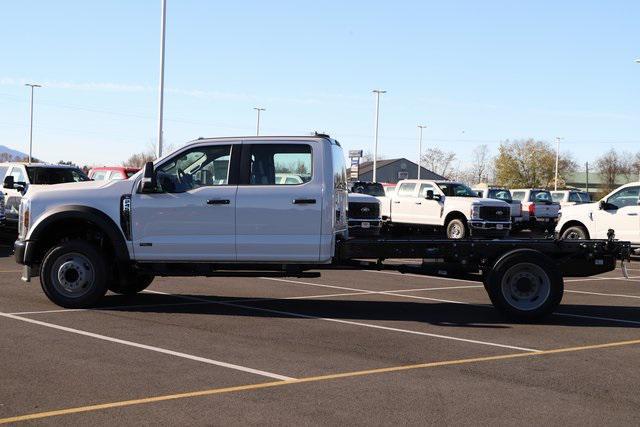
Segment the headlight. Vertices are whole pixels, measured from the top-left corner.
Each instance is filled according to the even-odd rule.
[[[23,197],[21,200],[19,208],[18,239],[25,239],[29,229],[30,223],[30,200]]]
[[[471,219],[479,219],[480,217],[480,206],[478,205],[472,205],[471,208],[470,215]]]

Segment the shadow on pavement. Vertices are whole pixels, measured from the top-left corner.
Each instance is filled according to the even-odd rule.
[[[160,313],[232,316],[244,316],[268,318],[301,318],[297,315],[321,318],[325,317],[356,321],[404,321],[426,323],[434,325],[455,327],[459,326],[485,328],[508,328],[515,323],[506,319],[490,305],[483,306],[429,301],[422,302],[378,301],[319,299],[295,299],[245,298],[180,294],[168,295],[143,294],[131,296],[110,295],[104,298],[97,310],[150,313]],[[558,312],[587,316],[592,316],[622,319],[640,319],[640,307],[630,307],[568,304],[560,306]],[[616,322],[603,319],[590,319],[561,316],[550,316],[535,324],[587,327],[611,327],[640,328],[640,324]],[[158,304],[179,304],[181,305],[160,306]]]

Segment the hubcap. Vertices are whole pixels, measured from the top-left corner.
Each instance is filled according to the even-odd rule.
[[[462,232],[462,228],[458,223],[454,224],[450,227],[450,238],[456,239],[460,239],[462,236],[463,230]]]
[[[582,237],[580,233],[574,230],[569,233],[568,232],[567,239],[582,239]]]
[[[85,295],[91,288],[95,280],[95,275],[93,265],[86,256],[78,253],[70,253],[59,257],[54,264],[51,271],[51,278],[56,290],[68,297],[75,298]]]
[[[526,311],[534,310],[542,306],[549,297],[551,290],[551,280],[545,271],[537,265],[530,263],[519,263],[509,268],[503,277],[501,287],[503,295],[508,303],[516,309]]]

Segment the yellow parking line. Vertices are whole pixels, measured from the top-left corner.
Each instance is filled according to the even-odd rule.
[[[21,270],[0,270],[0,273],[20,273],[23,271]]]
[[[197,391],[106,403],[35,413],[0,419],[0,424],[4,424],[87,412],[167,401],[235,392],[261,389],[301,383],[307,383],[362,376],[419,369],[494,361],[575,352],[640,344],[640,339],[599,344],[523,353],[519,353],[462,359],[398,366],[309,377],[289,380],[277,381]]]

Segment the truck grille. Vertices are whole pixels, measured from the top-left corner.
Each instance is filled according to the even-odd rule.
[[[501,207],[487,206],[485,207],[480,207],[480,219],[490,221],[503,221],[507,222],[510,221],[510,207]]]
[[[348,205],[348,218],[365,219],[375,219],[379,218],[379,205],[372,203],[366,203],[350,202]]]

